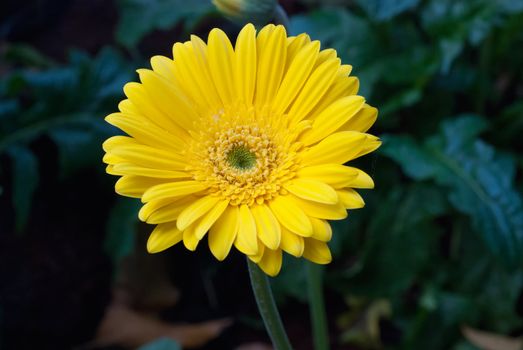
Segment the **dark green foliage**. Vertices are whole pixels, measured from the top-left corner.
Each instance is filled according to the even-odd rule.
[[[178,343],[174,341],[169,338],[163,338],[156,340],[142,346],[137,350],[181,350],[181,348]]]
[[[385,143],[382,151],[401,165],[406,174],[419,181],[430,179],[443,186],[448,190],[448,199],[455,209],[469,216],[475,229],[481,236],[494,255],[508,266],[514,268],[521,267],[523,246],[523,209],[522,200],[514,185],[515,159],[509,155],[496,153],[492,147],[477,138],[480,131],[486,128],[485,122],[481,119],[470,116],[465,116],[443,123],[441,131],[438,135],[431,137],[421,146],[407,136],[396,136],[384,137]],[[429,197],[423,200],[433,200]]]
[[[138,200],[126,198],[118,198],[112,209],[108,219],[106,231],[106,237],[104,243],[104,249],[108,256],[110,256],[116,266],[122,259],[130,254],[134,250],[138,220],[137,213],[140,207],[140,203]]]
[[[104,116],[114,109],[118,101],[123,96],[122,85],[131,78],[130,67],[113,49],[104,49],[94,59],[77,51],[71,52],[69,65],[63,66],[54,66],[45,70],[25,69],[15,69],[0,82],[0,92],[3,98],[0,104],[0,154],[7,152],[12,160],[12,175],[13,183],[12,200],[16,216],[16,230],[22,231],[29,215],[32,196],[38,181],[38,161],[32,152],[31,145],[41,137],[49,137],[56,145],[58,150],[60,171],[63,176],[67,176],[80,169],[101,165],[101,142],[116,131],[103,121]]]
[[[363,193],[367,207],[350,215],[346,221],[333,223],[335,234],[331,243],[336,267],[327,270],[327,286],[343,295],[374,300],[385,298],[393,305],[392,323],[401,333],[401,341],[385,347],[399,349],[476,349],[463,340],[459,327],[464,324],[495,332],[520,334],[522,321],[515,308],[522,291],[523,215],[521,174],[523,162],[521,141],[523,109],[521,105],[522,71],[513,57],[523,57],[523,2],[481,0],[465,2],[435,1],[360,1],[358,6],[322,7],[291,17],[291,32],[307,31],[325,47],[334,46],[346,62],[354,65],[354,73],[361,81],[361,92],[372,105],[378,106],[380,113],[376,127],[384,143],[375,158],[356,162],[376,179],[376,190]],[[300,289],[302,285],[296,281],[295,287],[284,285],[283,291]]]
[[[181,21],[185,21],[190,24],[195,22],[213,9],[211,2],[206,0],[193,0],[189,1],[177,0],[119,0],[118,5],[120,9],[121,17],[117,27],[115,35],[118,42],[128,48],[134,48],[144,36],[154,30],[166,30],[171,28]]]
[[[6,150],[12,161],[12,171],[11,175],[13,182],[13,186],[12,203],[16,213],[15,222],[15,228],[17,232],[22,232],[27,222],[30,213],[32,196],[38,184],[38,180],[39,176],[38,171],[38,163],[36,158],[31,151],[24,147],[14,145]]]

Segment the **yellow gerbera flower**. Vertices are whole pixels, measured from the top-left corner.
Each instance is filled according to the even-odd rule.
[[[303,34],[288,38],[284,26],[267,25],[256,34],[255,26],[248,24],[241,30],[234,48],[225,33],[217,28],[210,32],[207,44],[195,35],[187,42],[173,44],[174,60],[161,56],[151,58],[152,70],[138,69],[141,83],[127,83],[124,88],[127,99],[118,104],[120,112],[109,115],[106,120],[130,136],[112,136],[104,144],[107,173],[122,176],[116,183],[116,192],[125,196],[140,198],[145,204],[139,212],[140,220],[156,225],[146,244],[149,252],[160,252],[181,241],[190,250],[194,250],[207,233],[210,251],[219,260],[224,260],[233,245],[257,264],[269,275],[277,275],[281,267],[282,251],[321,264],[330,263],[331,255],[327,245],[332,233],[328,220],[345,219],[348,209],[363,207],[364,202],[354,188],[373,188],[373,180],[363,171],[343,164],[376,149],[381,144],[377,137],[365,133],[376,120],[378,110],[366,104],[363,97],[356,95],[359,85],[358,78],[348,76],[352,66],[342,65],[334,49],[320,50],[320,43]]]

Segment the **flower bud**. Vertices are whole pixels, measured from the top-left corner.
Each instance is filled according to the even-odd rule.
[[[242,23],[249,22],[259,25],[269,22],[274,16],[276,7],[278,6],[278,2],[275,0],[212,0],[217,9],[226,17],[233,21]]]

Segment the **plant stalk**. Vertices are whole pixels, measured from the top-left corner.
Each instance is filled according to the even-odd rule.
[[[271,290],[269,281],[267,276],[257,265],[247,258],[247,263],[252,287],[259,311],[261,315],[270,338],[275,350],[292,350],[292,348],[284,328]]]
[[[329,340],[327,322],[323,291],[323,267],[314,263],[306,262],[308,289],[308,293],[310,312],[314,341],[314,350],[329,350]]]

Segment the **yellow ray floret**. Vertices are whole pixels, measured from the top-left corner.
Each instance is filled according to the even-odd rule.
[[[123,90],[128,98],[119,104],[119,112],[111,114],[105,120],[129,135],[111,137],[103,143],[107,172],[121,177],[116,184],[116,193],[141,199],[144,204],[139,213],[140,220],[157,225],[149,237],[147,248],[150,253],[160,252],[180,242],[192,251],[206,235],[210,251],[219,260],[225,259],[233,247],[247,256],[272,277],[280,271],[283,252],[321,264],[331,262],[331,255],[327,242],[332,238],[332,230],[327,220],[339,220],[347,217],[347,209],[363,208],[364,201],[354,188],[374,188],[373,180],[365,172],[345,164],[380,147],[380,140],[367,132],[377,118],[377,109],[368,105],[363,97],[358,95],[359,80],[349,75],[353,67],[342,64],[333,49],[321,50],[319,41],[311,41],[306,34],[288,38],[283,26],[267,25],[257,33],[253,25],[248,24],[240,31],[234,46],[223,31],[213,28],[206,42],[194,35],[189,42],[173,44],[173,59],[155,55],[151,60],[152,69],[138,69],[140,83],[128,83]]]

